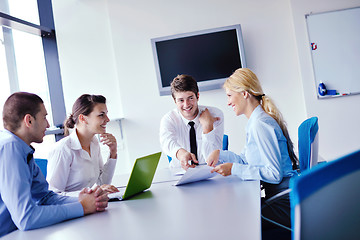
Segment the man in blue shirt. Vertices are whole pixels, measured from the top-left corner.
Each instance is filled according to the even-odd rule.
[[[54,224],[68,219],[80,217],[98,211],[104,211],[108,203],[108,197],[99,187],[93,190],[89,189],[83,189],[77,198],[61,196],[53,192],[48,190],[48,184],[45,179],[38,166],[35,164],[33,156],[34,150],[30,145],[32,142],[41,143],[45,134],[45,130],[49,125],[46,119],[47,112],[41,98],[34,94],[22,92],[18,92],[11,95],[4,104],[3,113],[4,130],[0,132],[0,237],[17,229],[24,230],[39,228]]]

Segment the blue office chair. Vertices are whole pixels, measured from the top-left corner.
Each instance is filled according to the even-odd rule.
[[[48,161],[47,159],[43,159],[35,158],[35,160],[34,158],[35,162],[39,167],[45,178],[46,178],[47,174],[47,165]]]
[[[292,235],[292,239],[298,240],[303,239],[360,239],[360,230],[357,222],[360,218],[360,204],[359,206],[360,193],[359,189],[354,188],[354,184],[360,182],[360,150],[333,161],[315,166],[310,170],[305,171],[298,177],[291,179],[290,186],[292,190],[290,194],[291,205]]]
[[[228,135],[224,134],[223,139],[223,146],[222,150],[228,150],[228,143],[229,145]],[[169,163],[170,163],[172,159],[171,157],[167,155],[167,157],[169,161]]]
[[[298,129],[298,143],[299,155],[300,173],[303,172],[317,164],[318,158],[318,146],[319,142],[318,131],[319,127],[318,126],[318,117],[312,117],[302,122]],[[277,194],[266,200],[266,204],[270,205],[282,198],[288,195],[291,191],[291,186],[289,188]],[[289,228],[262,216],[263,219],[270,222],[283,228],[291,231],[291,229]],[[293,177],[294,179],[297,175]]]
[[[222,150],[228,150],[228,143],[229,145],[228,135],[224,134],[223,139],[223,146]]]
[[[318,130],[319,129],[318,122],[318,117],[311,117],[303,122],[298,129],[298,145],[299,155],[300,173],[308,169],[317,164],[318,158],[318,147],[319,143]]]

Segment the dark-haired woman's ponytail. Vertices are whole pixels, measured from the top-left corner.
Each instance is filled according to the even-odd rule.
[[[69,129],[75,128],[74,127],[76,123],[76,120],[75,122],[74,117],[72,113],[65,121],[64,124],[64,134],[65,136],[69,135]]]

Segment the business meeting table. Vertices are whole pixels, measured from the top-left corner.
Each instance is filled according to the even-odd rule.
[[[249,240],[261,238],[260,191],[259,181],[243,181],[233,176],[223,177],[219,175],[210,179],[179,186],[173,186],[181,176],[173,176],[169,169],[159,169],[156,173],[150,189],[127,200],[114,202],[110,202],[106,211],[67,221],[43,228],[27,231],[16,230],[1,239],[14,239],[23,240],[34,239],[39,240],[44,239],[48,240],[95,239],[99,240],[124,239],[161,239],[174,239],[244,239]],[[114,176],[114,183],[118,186],[126,185],[128,176]]]

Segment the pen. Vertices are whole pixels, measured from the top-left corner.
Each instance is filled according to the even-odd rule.
[[[188,160],[188,164],[191,165],[199,165],[199,164],[191,160]]]

